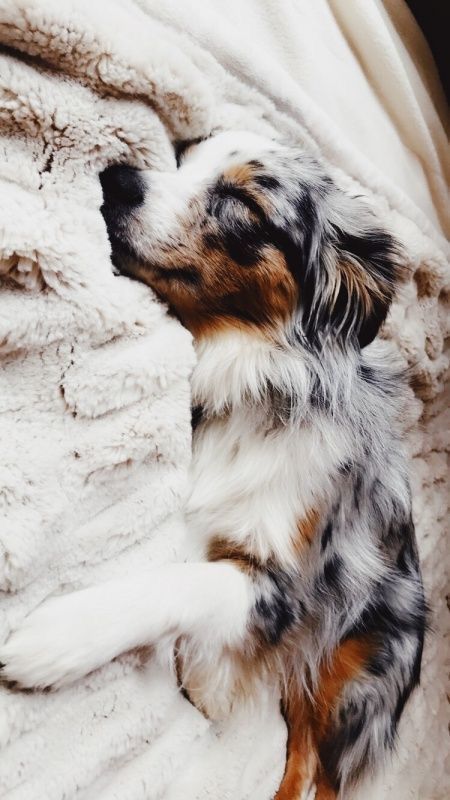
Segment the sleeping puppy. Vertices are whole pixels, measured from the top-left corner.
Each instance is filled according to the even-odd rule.
[[[109,167],[100,177],[104,195],[104,215],[117,268],[151,286],[193,334],[198,358],[192,381],[196,423],[186,523],[197,562],[165,565],[128,578],[52,599],[31,615],[0,651],[5,676],[27,686],[59,685],[76,679],[132,647],[171,639],[176,651],[181,682],[194,704],[215,719],[263,685],[281,693],[288,734],[286,770],[276,800],[298,800],[314,782],[318,800],[335,798],[377,765],[394,744],[397,724],[410,693],[419,680],[425,621],[425,607],[411,511],[411,497],[398,420],[404,399],[401,379],[388,345],[373,340],[388,311],[401,271],[399,251],[390,235],[379,227],[361,201],[344,195],[311,156],[251,134],[225,133],[185,148],[176,174],[139,171],[125,165]]]

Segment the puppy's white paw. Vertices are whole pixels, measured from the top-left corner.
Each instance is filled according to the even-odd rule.
[[[0,678],[16,682],[23,687],[40,688],[51,686],[59,686],[72,682],[105,663],[112,657],[111,650],[103,636],[101,615],[89,600],[90,591],[83,591],[48,600],[25,619],[23,624],[0,649]]]

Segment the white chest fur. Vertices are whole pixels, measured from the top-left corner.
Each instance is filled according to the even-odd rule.
[[[191,475],[191,492],[186,509],[190,535],[196,539],[199,551],[204,553],[211,538],[224,537],[235,543],[250,546],[250,550],[264,560],[273,554],[285,565],[293,559],[292,544],[297,534],[299,522],[323,503],[330,488],[330,475],[345,456],[345,442],[330,422],[312,427],[290,425],[270,428],[266,420],[255,410],[237,409],[224,419],[215,418],[203,424],[199,431],[195,442]]]

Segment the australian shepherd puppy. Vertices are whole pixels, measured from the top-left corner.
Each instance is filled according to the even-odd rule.
[[[100,177],[104,195],[103,212],[118,269],[149,284],[194,335],[198,361],[192,380],[195,420],[190,492],[184,513],[195,561],[150,568],[138,575],[49,600],[32,614],[0,651],[5,676],[27,686],[59,685],[74,680],[132,647],[172,640],[182,684],[194,704],[214,719],[263,684],[281,692],[288,733],[286,769],[276,800],[299,800],[314,782],[318,800],[339,797],[392,748],[403,707],[419,678],[424,632],[425,606],[411,510],[411,497],[398,420],[404,401],[403,385],[388,344],[373,341],[388,311],[401,271],[399,251],[390,235],[378,225],[362,201],[341,192],[316,160],[303,152],[248,133],[225,133],[183,149],[176,173],[141,172],[125,165],[110,166]]]

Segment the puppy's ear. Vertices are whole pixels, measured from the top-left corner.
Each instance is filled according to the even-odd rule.
[[[309,339],[320,339],[328,334],[345,342],[352,341],[364,347],[373,341],[386,317],[401,273],[401,250],[391,235],[382,229],[368,223],[367,209],[358,205],[349,207],[352,213],[346,222],[342,215],[339,221],[331,222],[324,228],[319,247],[317,247],[313,258],[309,258],[304,275],[302,328]]]

